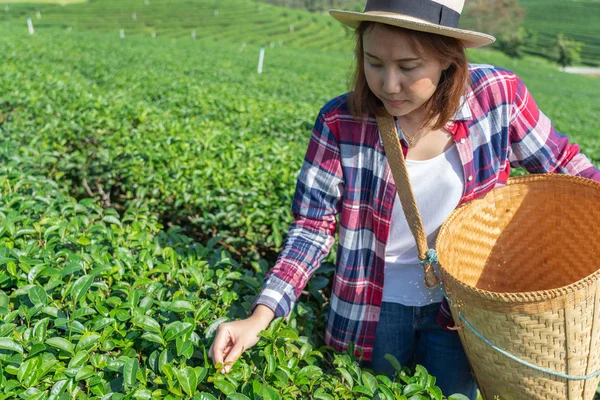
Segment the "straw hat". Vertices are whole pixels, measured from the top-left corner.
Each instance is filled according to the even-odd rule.
[[[493,43],[496,38],[487,34],[458,28],[460,16],[464,6],[464,0],[367,0],[364,12],[357,12],[337,10],[329,10],[330,15],[342,23],[356,29],[362,21],[378,22],[399,27],[442,35],[455,38],[461,40],[467,48],[480,47]]]

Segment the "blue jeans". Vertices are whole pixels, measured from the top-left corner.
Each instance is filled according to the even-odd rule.
[[[395,370],[392,366],[383,356],[387,353],[394,355],[402,366],[409,366],[412,370],[417,363],[426,368],[431,375],[436,377],[436,384],[446,396],[456,393],[462,394],[473,400],[477,399],[477,386],[457,332],[444,330],[436,322],[436,317],[441,303],[436,303],[422,307],[411,307],[389,302],[383,302],[371,361],[365,362],[364,366],[378,373],[393,377]]]

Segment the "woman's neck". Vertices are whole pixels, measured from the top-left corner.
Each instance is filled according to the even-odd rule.
[[[402,129],[409,134],[413,134],[420,130],[422,123],[425,117],[420,113],[413,112],[408,115],[397,117],[397,119]]]

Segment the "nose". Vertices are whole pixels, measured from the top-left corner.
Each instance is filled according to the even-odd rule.
[[[384,68],[382,75],[382,90],[386,93],[391,94],[395,94],[401,92],[401,77],[396,68]]]

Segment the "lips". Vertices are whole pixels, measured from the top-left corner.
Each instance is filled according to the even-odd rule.
[[[399,106],[405,103],[407,101],[405,100],[394,100],[386,99],[385,101],[392,106],[395,107]]]

